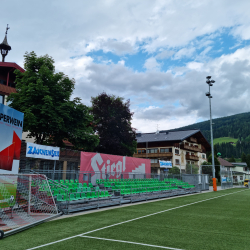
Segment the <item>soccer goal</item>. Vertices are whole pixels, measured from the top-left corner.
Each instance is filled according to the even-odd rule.
[[[0,174],[0,239],[4,237],[33,226],[55,217],[59,215],[55,202],[53,198],[49,184],[46,176],[33,174]]]

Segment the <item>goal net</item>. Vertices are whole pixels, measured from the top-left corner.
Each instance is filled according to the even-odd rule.
[[[59,215],[55,202],[52,195],[48,181],[46,176],[42,175],[30,174],[0,174],[0,233],[0,237],[7,236],[17,232],[36,225]]]

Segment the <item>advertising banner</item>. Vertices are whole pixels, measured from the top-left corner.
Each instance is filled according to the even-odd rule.
[[[23,127],[23,122],[24,114],[16,110],[4,105],[0,103],[0,174],[18,174],[19,168],[19,164],[21,148],[22,133]]]
[[[227,181],[227,177],[221,177],[221,181],[222,183],[226,183]]]
[[[172,162],[170,161],[160,161],[162,160],[159,161],[160,167],[161,168],[172,168]]]
[[[60,148],[58,147],[54,147],[41,145],[27,142],[26,153],[26,157],[37,158],[42,159],[55,160],[59,160],[60,152]]]
[[[110,178],[120,178],[122,173],[129,173],[131,174],[136,173],[147,174],[151,173],[151,165],[149,159],[145,159],[130,157],[113,155],[96,153],[85,152],[81,152],[81,158],[80,171],[88,172],[92,172],[93,179],[97,178],[98,179],[105,178],[106,174],[110,174]]]

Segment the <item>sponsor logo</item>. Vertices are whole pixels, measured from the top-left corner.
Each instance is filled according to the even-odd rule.
[[[48,156],[55,157],[53,156],[58,157],[59,157],[59,151],[51,150],[46,150],[37,148],[32,146],[28,146],[27,151],[28,149],[27,154],[28,155],[35,155],[33,154],[38,155]]]
[[[95,156],[91,158],[91,166],[95,172],[96,173],[97,173],[101,172],[102,178],[105,178],[105,175],[108,173],[112,176],[116,178],[118,178],[120,177],[122,172],[125,171],[126,167],[125,163],[126,161],[126,157],[123,157],[123,162],[121,161],[114,162],[111,164],[110,160],[106,160],[108,161],[104,162],[100,154],[96,154]]]
[[[23,126],[23,122],[10,116],[6,115],[2,113],[0,113],[0,122],[2,119],[2,121],[13,125],[18,127],[22,127]]]

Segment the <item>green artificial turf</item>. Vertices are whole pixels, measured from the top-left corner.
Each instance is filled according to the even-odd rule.
[[[248,214],[250,202],[250,190],[246,189],[233,189],[216,192],[187,196],[182,196],[176,198],[124,207],[77,216],[45,223],[12,236],[7,237],[0,241],[0,249],[9,250],[26,249],[62,239],[121,222],[168,209],[226,194],[231,193],[236,193],[233,194],[202,202],[158,214],[130,222],[104,229],[88,234],[87,236],[106,238],[155,245],[184,249],[249,249],[249,218]],[[38,249],[129,249],[153,249],[153,247],[135,245],[126,243],[106,241],[94,239],[78,237]]]

